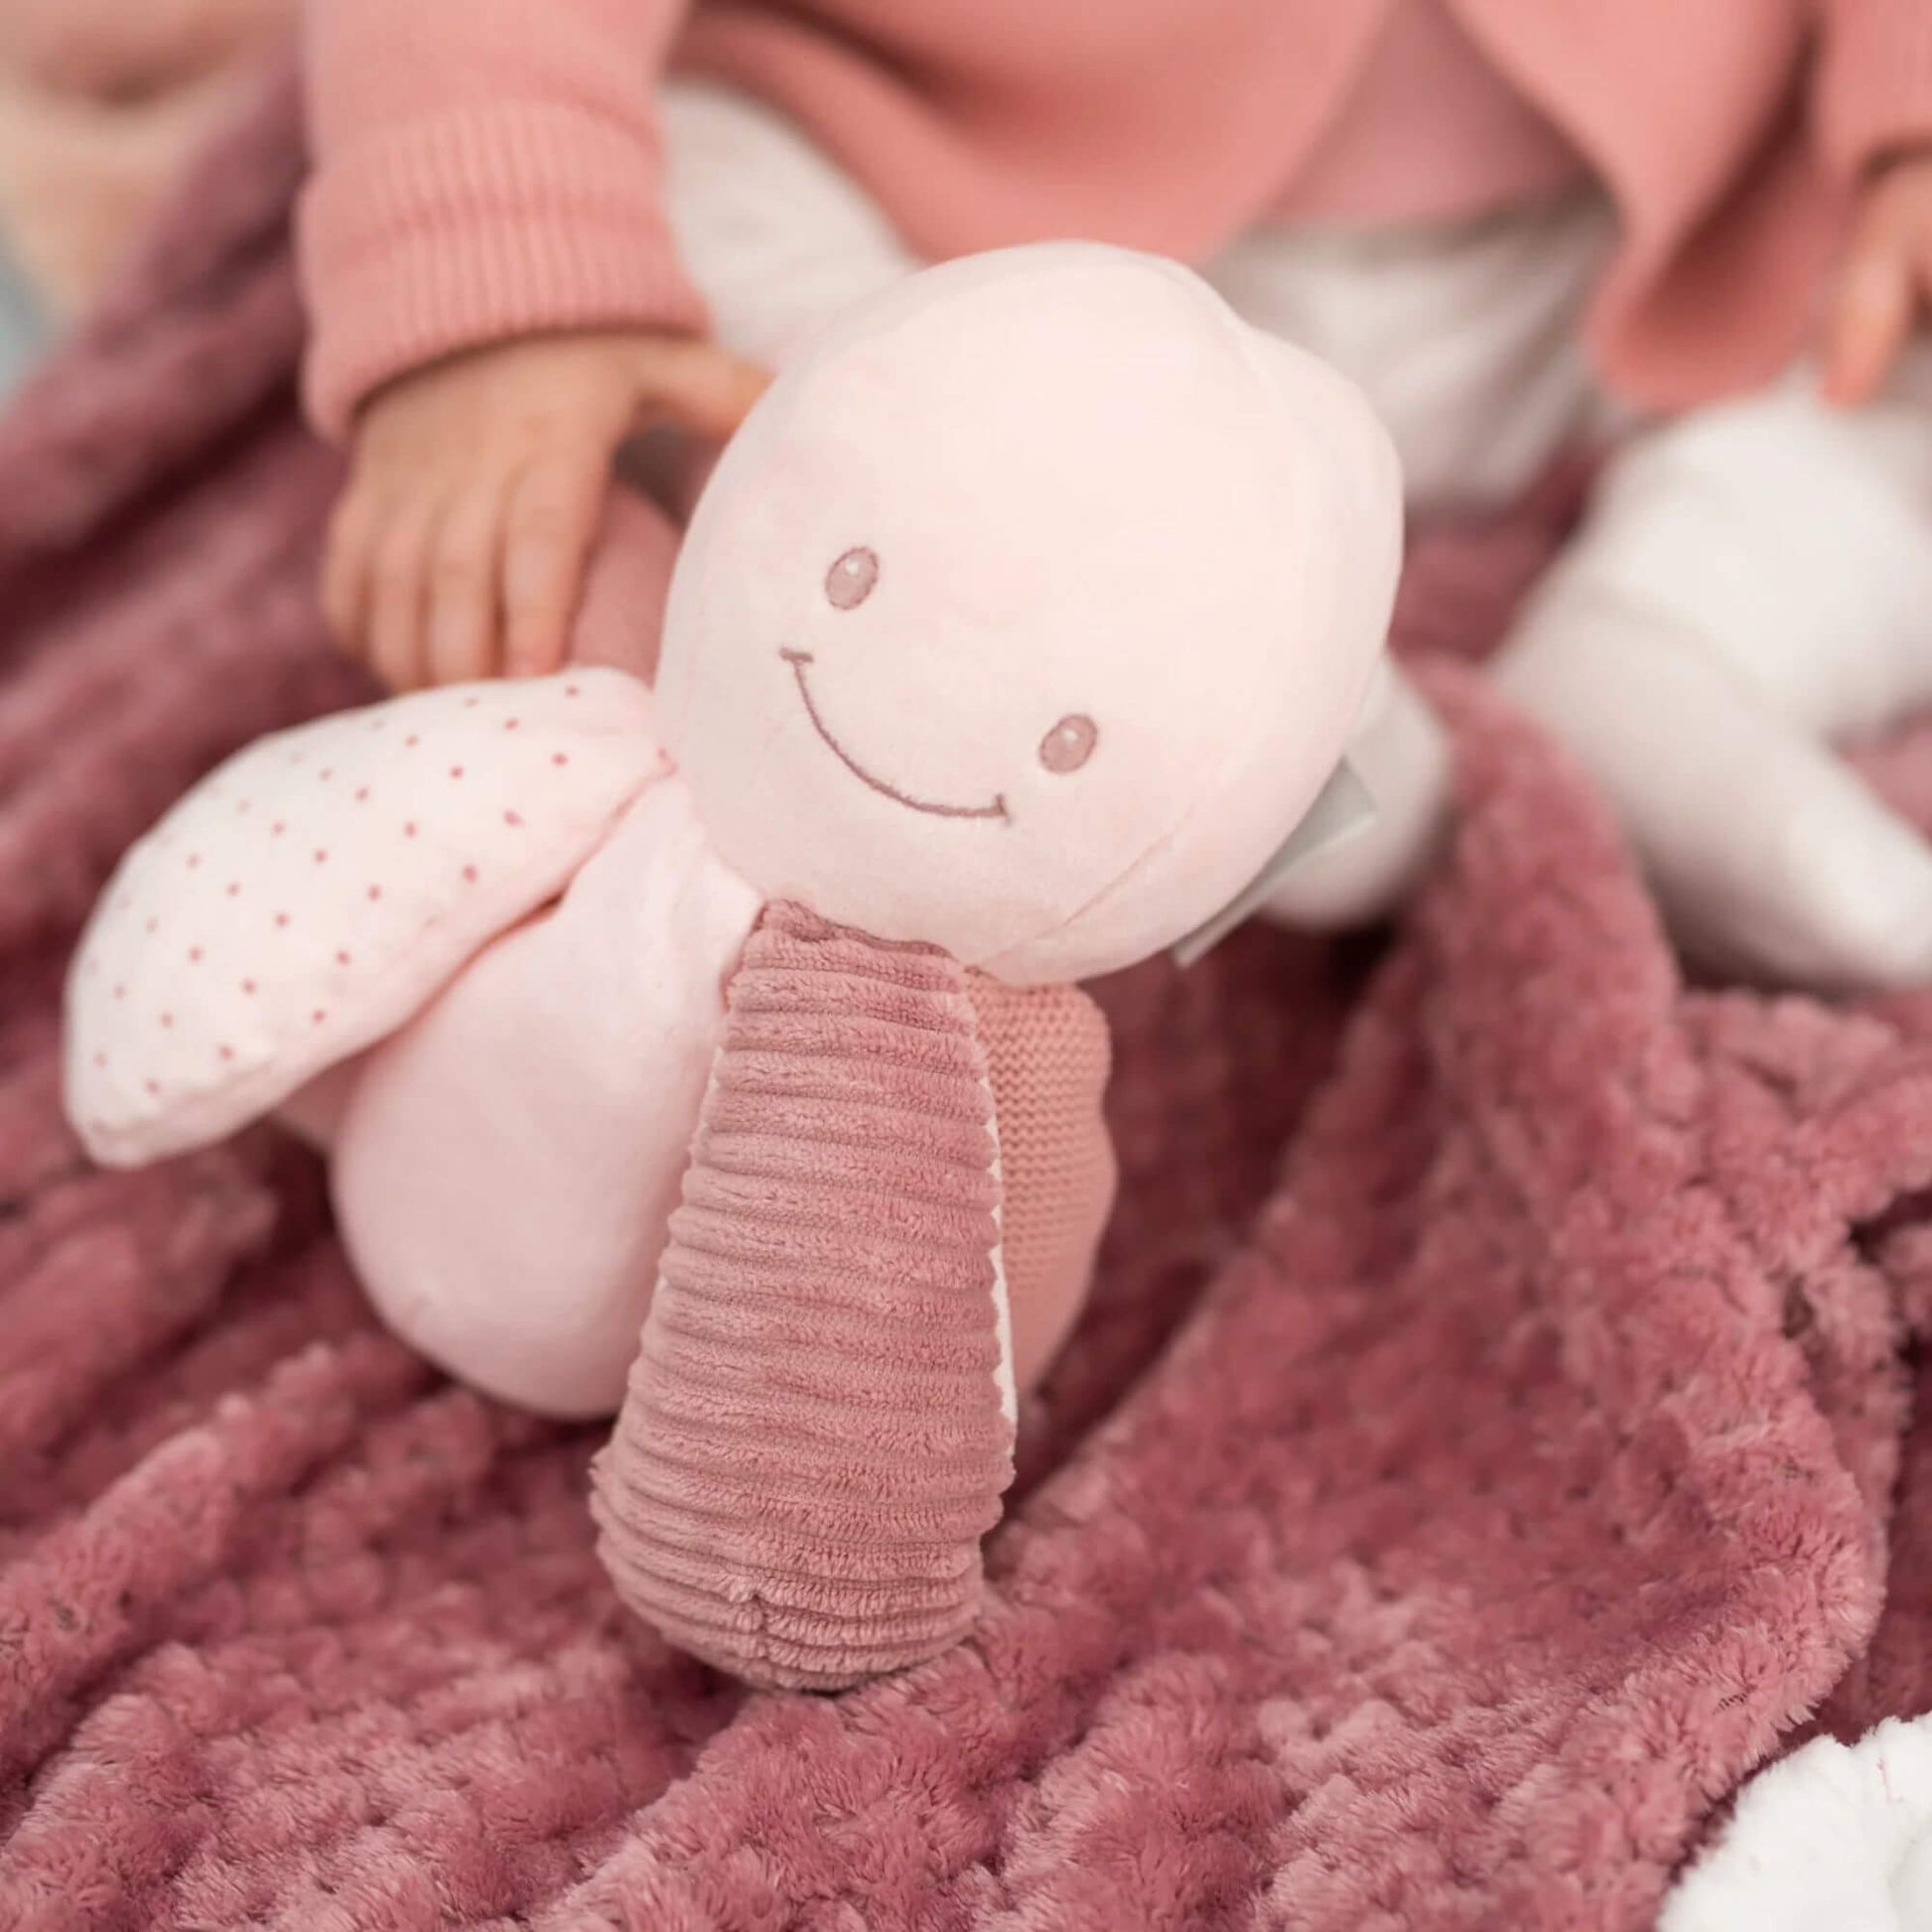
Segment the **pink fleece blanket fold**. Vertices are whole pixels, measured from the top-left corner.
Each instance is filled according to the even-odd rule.
[[[1468,667],[1550,540],[1548,520],[1424,545],[1407,586],[1402,635],[1460,739],[1460,829],[1394,939],[1327,946],[1248,931],[1187,974],[1149,968],[1103,990],[1120,1041],[1113,1111],[1126,1176],[1093,1310],[1023,1428],[1021,1488],[988,1551],[991,1608],[973,1638],[934,1664],[842,1699],[743,1695],[625,1619],[594,1558],[586,1466],[597,1437],[524,1420],[439,1381],[371,1323],[331,1236],[312,1165],[267,1137],[132,1176],[87,1171],[57,1113],[57,992],[64,949],[116,851],[203,767],[255,732],[353,695],[320,640],[310,582],[335,464],[298,430],[288,397],[299,331],[284,231],[301,146],[287,89],[212,157],[107,311],[0,424],[0,1929],[138,1928],[944,1929],[1641,1927],[1728,1791],[1814,1724],[1845,1731],[1932,1705],[1932,1430],[1914,1345],[1932,1311],[1932,998],[1858,1010],[1684,985],[1603,810],[1562,760],[1491,702]],[[1892,793],[1932,815],[1932,735],[1913,735],[1875,760]]]

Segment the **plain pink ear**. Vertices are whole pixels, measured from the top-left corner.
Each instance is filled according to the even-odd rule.
[[[654,502],[625,485],[612,489],[602,528],[590,558],[569,653],[573,664],[615,667],[649,683],[655,678],[661,646],[665,605],[680,538],[668,514]]]

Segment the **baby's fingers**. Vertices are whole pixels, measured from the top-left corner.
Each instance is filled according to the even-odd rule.
[[[510,479],[491,479],[461,497],[441,523],[430,574],[427,656],[430,681],[440,685],[479,679],[491,675],[500,664],[502,623],[499,594],[499,554]]]
[[[706,439],[723,442],[733,435],[769,382],[768,373],[712,343],[702,342],[652,344],[645,413]]]
[[[367,608],[372,540],[376,519],[370,493],[351,484],[338,501],[327,536],[320,594],[325,622],[340,648],[355,658],[366,658],[365,621]]]
[[[398,506],[376,539],[370,578],[366,656],[372,670],[389,689],[400,692],[417,688],[425,681],[428,575],[440,505],[419,496]]]
[[[563,660],[582,578],[610,481],[610,452],[596,451],[540,458],[524,470],[512,485],[504,522],[501,589],[506,669],[513,676],[535,676],[556,669]]]
[[[1865,402],[1879,392],[1908,342],[1932,277],[1932,162],[1910,159],[1878,172],[1865,187],[1829,315],[1823,345],[1823,386],[1828,399],[1847,406]]]
[[[1827,399],[1843,406],[1855,406],[1870,400],[1881,388],[1910,337],[1918,302],[1917,277],[1908,257],[1887,247],[1856,253],[1848,265],[1831,314],[1824,350],[1824,386]]]

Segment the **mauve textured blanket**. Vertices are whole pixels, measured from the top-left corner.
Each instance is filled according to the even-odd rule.
[[[1685,985],[1601,807],[1552,750],[1493,706],[1468,668],[1550,539],[1538,521],[1420,547],[1401,631],[1460,738],[1460,825],[1396,936],[1333,946],[1249,931],[1188,974],[1151,967],[1103,989],[1120,1043],[1113,1111],[1126,1177],[1093,1308],[1023,1428],[1020,1487],[988,1550],[989,1606],[972,1638],[934,1664],[840,1699],[744,1695],[625,1618],[595,1559],[586,1470],[598,1435],[530,1422],[441,1382],[372,1324],[331,1237],[313,1163],[267,1135],[136,1175],[90,1173],[60,1121],[56,1039],[63,954],[115,853],[198,772],[253,733],[354,695],[318,636],[311,573],[336,465],[298,430],[289,393],[300,329],[285,232],[301,144],[286,88],[213,156],[108,307],[0,426],[0,1924],[24,1928],[1638,1928],[1746,1771],[1819,1725],[1844,1732],[1932,1703],[1932,1384],[1915,1344],[1932,1314],[1932,999],[1855,1010]],[[1932,818],[1932,736],[1904,736],[1872,759],[1890,790]]]

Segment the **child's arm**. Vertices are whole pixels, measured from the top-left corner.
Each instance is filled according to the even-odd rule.
[[[324,599],[342,638],[396,687],[556,665],[620,441],[660,417],[711,435],[728,433],[758,392],[759,377],[703,340],[704,308],[677,264],[662,210],[654,87],[684,0],[309,0],[305,24],[310,122],[319,165],[302,207],[302,262],[315,330],[306,377],[310,409],[324,430],[351,441],[353,471],[331,535]]]
[[[1819,17],[1820,61],[1816,99],[1817,133],[1829,163],[1859,185],[1860,207],[1842,273],[1828,305],[1823,353],[1825,386],[1833,401],[1863,403],[1879,390],[1932,299],[1932,7],[1927,0],[1813,0]]]

